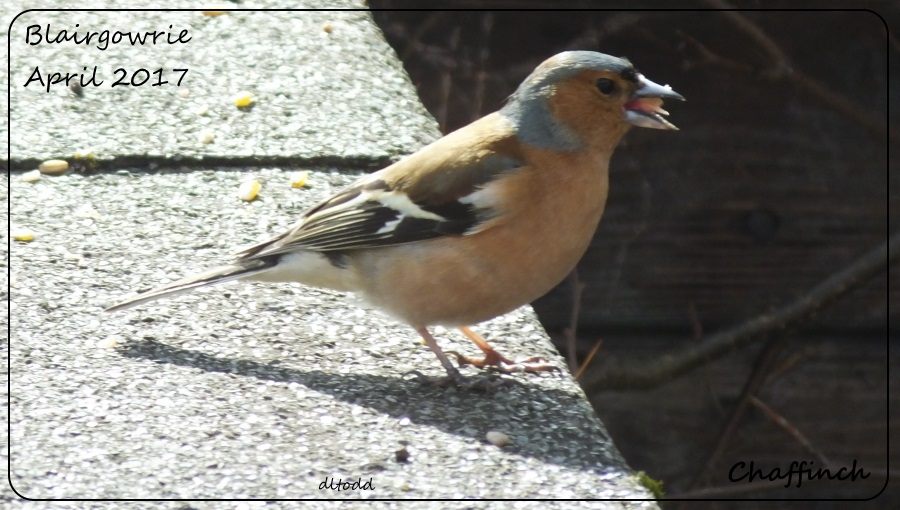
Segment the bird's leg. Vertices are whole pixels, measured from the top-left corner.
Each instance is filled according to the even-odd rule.
[[[469,380],[463,377],[459,371],[450,361],[446,355],[438,345],[433,336],[424,327],[416,329],[429,347],[435,354],[447,372],[449,377],[444,377],[438,378],[426,376],[415,370],[410,372],[418,377],[418,379],[428,384],[443,386],[454,385],[465,390],[475,390],[493,393],[506,384],[504,380],[497,380],[493,377],[487,378],[482,377]]]
[[[486,357],[480,359],[467,357],[455,352],[449,351],[457,357],[457,363],[461,366],[468,365],[472,365],[479,368],[484,368],[487,366],[495,366],[501,371],[506,373],[517,372],[536,372],[551,371],[557,368],[553,365],[549,364],[545,359],[537,356],[518,361],[513,361],[507,358],[495,350],[488,344],[486,340],[474,332],[468,327],[462,327],[458,329],[480,348]]]
[[[500,366],[501,363],[514,366],[515,362],[505,357],[491,347],[484,338],[474,332],[468,327],[462,327],[458,329],[478,346],[485,356],[483,359],[476,359],[466,357],[454,352],[461,366],[466,364],[475,366],[482,369],[486,366]]]
[[[453,365],[437,343],[435,339],[428,331],[426,327],[416,328],[416,330],[423,339],[428,347],[433,351],[448,374],[451,380],[456,383],[461,385],[464,384],[465,380],[457,368]]]

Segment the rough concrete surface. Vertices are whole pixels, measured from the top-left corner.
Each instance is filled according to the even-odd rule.
[[[233,13],[210,19],[196,13],[79,13],[80,23],[109,29],[186,25],[196,36],[189,48],[168,55],[169,48],[118,48],[102,52],[64,45],[13,48],[10,181],[5,183],[13,227],[33,230],[32,242],[9,241],[10,478],[17,492],[31,499],[331,499],[396,498],[616,499],[649,497],[619,455],[577,384],[565,370],[549,374],[497,376],[505,384],[493,393],[428,386],[408,372],[442,375],[441,365],[410,328],[337,293],[293,285],[227,284],[113,315],[101,308],[133,292],[224,262],[238,248],[292,224],[303,210],[352,181],[366,166],[416,150],[437,134],[400,65],[365,12]],[[188,65],[195,74],[185,97],[175,89],[84,90],[83,98],[63,89],[45,93],[21,87],[22,71],[36,65],[62,68],[66,62],[91,62],[108,69],[120,65]],[[475,328],[510,356],[541,355],[564,367],[529,306]],[[91,161],[63,175],[23,183],[21,175],[40,159],[70,156],[88,145],[103,169],[91,172]],[[517,508],[656,507],[649,502],[517,503]],[[438,331],[443,348],[474,354],[474,346],[456,331]],[[318,487],[330,477],[371,482],[372,490],[323,490]],[[236,198],[239,184],[252,176],[263,184],[259,198],[249,204]],[[241,112],[228,100],[237,88],[255,91],[258,106]],[[500,508],[507,503],[418,503],[425,508]],[[138,508],[136,503],[69,502],[59,508]],[[289,172],[311,170],[308,188],[290,188]],[[29,13],[44,23],[65,23],[71,13]],[[490,430],[508,434],[510,444],[499,448],[484,439]],[[215,502],[169,503],[163,508],[222,508]],[[213,143],[200,145],[195,136],[206,125],[217,130]],[[18,502],[22,508],[44,508],[40,502]],[[210,105],[206,116],[195,113],[200,102]],[[244,502],[235,507],[254,508],[262,503]],[[223,165],[200,164],[208,156]],[[7,487],[2,498],[17,498]],[[312,507],[333,508],[322,500]]]
[[[397,58],[365,11],[235,12],[210,18],[196,11],[85,12],[28,12],[17,17],[12,27],[11,63],[11,148],[17,162],[27,165],[51,157],[63,157],[90,150],[98,160],[221,160],[286,158],[334,161],[394,159],[438,135],[435,122],[426,114]],[[188,30],[189,42],[168,44],[161,37],[155,45],[110,44],[103,51],[97,35],[92,44],[26,44],[26,35],[33,24],[41,27],[40,37],[46,39],[46,25],[54,38],[60,29],[84,35],[89,31],[133,31],[164,30],[177,40],[181,30]],[[49,93],[39,80],[28,83],[37,69],[45,84],[52,73],[85,75],[81,98],[77,98],[64,83],[50,85]],[[234,105],[233,98],[244,90],[256,97],[253,107],[241,110]],[[361,8],[362,2],[336,1],[336,7]],[[216,136],[213,143],[205,144],[198,140],[207,131]],[[124,75],[127,84],[113,85]],[[31,43],[41,40],[30,34]],[[255,8],[242,2],[241,8]],[[154,86],[161,79],[169,83]]]

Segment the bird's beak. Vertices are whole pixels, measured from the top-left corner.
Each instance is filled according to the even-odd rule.
[[[661,108],[664,98],[678,99],[683,101],[685,98],[671,89],[669,85],[660,85],[649,80],[642,75],[638,73],[638,84],[636,89],[624,106],[626,121],[636,126],[649,128],[673,130],[679,129],[662,117],[669,113]]]

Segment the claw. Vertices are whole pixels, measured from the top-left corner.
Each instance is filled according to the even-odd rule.
[[[471,358],[454,351],[446,351],[447,354],[452,354],[456,357],[457,363],[460,367],[468,365],[483,369],[490,366],[503,373],[535,373],[553,371],[559,369],[554,365],[550,364],[547,360],[538,356],[534,356],[523,360],[513,361],[506,358],[495,351],[486,352],[485,358]]]
[[[514,373],[519,372],[536,373],[557,370],[555,366],[550,364],[546,359],[536,356],[517,361],[510,360],[495,350],[480,336],[467,327],[463,327],[459,330],[481,349],[486,357],[480,359],[467,357],[453,351],[446,351],[455,355],[459,366],[471,365],[480,368],[492,366],[504,373]]]
[[[481,391],[487,393],[494,393],[500,388],[509,384],[509,380],[492,377],[480,377],[466,378],[460,375],[458,378],[450,373],[445,376],[428,376],[416,370],[412,370],[403,375],[414,375],[417,381],[426,386],[447,387],[456,387],[465,390],[470,390]]]

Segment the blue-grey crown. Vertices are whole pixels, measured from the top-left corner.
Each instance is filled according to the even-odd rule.
[[[530,74],[510,97],[507,104],[498,112],[513,124],[521,141],[535,147],[551,150],[576,150],[583,145],[582,141],[566,127],[556,122],[547,109],[546,101],[552,85],[585,70],[607,70],[620,74],[632,69],[632,64],[626,59],[590,51],[569,51],[555,55],[540,65]]]

